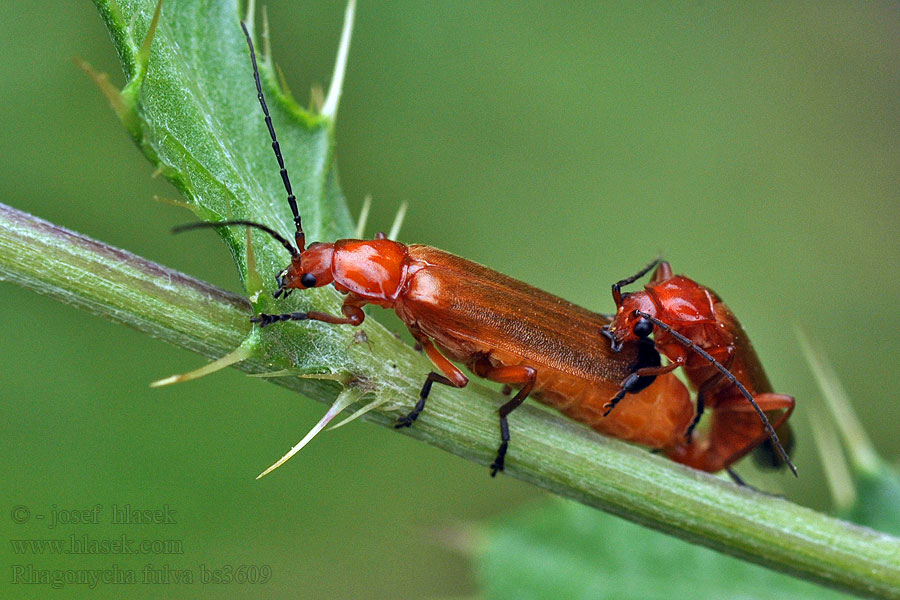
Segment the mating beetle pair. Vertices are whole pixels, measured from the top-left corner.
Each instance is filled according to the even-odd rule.
[[[711,473],[724,469],[767,441],[774,461],[785,463],[797,474],[774,430],[788,431],[785,423],[794,408],[793,397],[775,394],[740,323],[713,291],[685,277],[673,275],[669,263],[657,261],[612,287],[617,312],[612,318],[583,309],[560,298],[462,258],[425,245],[405,245],[379,235],[373,240],[349,239],[306,245],[301,219],[261,87],[255,53],[249,31],[242,23],[249,47],[257,91],[296,226],[294,244],[264,224],[241,220],[191,224],[181,229],[241,225],[261,230],[274,238],[291,254],[291,264],[277,276],[276,298],[296,290],[331,285],[345,296],[340,316],[313,311],[258,315],[251,320],[262,327],[281,321],[315,320],[333,324],[360,325],[364,319],[363,305],[374,304],[394,310],[437,368],[427,376],[414,409],[397,420],[396,427],[411,426],[422,412],[434,382],[464,388],[469,379],[451,360],[463,363],[476,375],[518,389],[499,409],[500,443],[490,474],[503,470],[510,437],[507,417],[530,396],[607,435],[662,450],[670,459]],[[655,268],[645,290],[624,295],[621,290]],[[687,387],[671,373],[680,366],[697,393],[693,403]],[[711,413],[710,427],[701,433],[694,429],[705,409]],[[662,366],[660,353],[670,360]]]

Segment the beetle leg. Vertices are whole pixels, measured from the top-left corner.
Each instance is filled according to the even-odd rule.
[[[680,366],[682,366],[682,362],[672,362],[666,365],[655,367],[643,367],[636,370],[633,375],[641,377],[653,376],[654,377],[672,372],[673,371]]]
[[[408,427],[412,425],[424,408],[432,386],[434,382],[454,387],[461,388],[467,386],[468,378],[435,347],[432,341],[419,331],[409,328],[412,334],[423,347],[427,355],[436,367],[442,371],[445,375],[434,372],[429,373],[420,392],[419,400],[411,412],[395,420],[394,428]]]
[[[537,371],[532,367],[524,365],[504,366],[493,367],[485,360],[475,364],[474,369],[478,375],[495,382],[522,386],[512,399],[503,404],[499,410],[501,437],[501,442],[494,460],[490,467],[492,477],[496,476],[497,472],[504,469],[505,458],[508,448],[510,438],[507,417],[510,413],[521,405],[532,390],[536,381]]]
[[[677,462],[705,471],[714,472],[727,468],[769,438],[769,434],[758,418],[755,409],[741,394],[718,402],[712,409],[712,421],[709,429],[690,444],[683,444],[666,450],[667,455]],[[772,427],[778,429],[787,420],[794,408],[794,399],[790,396],[772,393],[765,393],[754,396],[754,401],[771,419]],[[775,418],[776,411],[780,414]]]
[[[636,370],[628,376],[623,381],[619,390],[613,398],[603,405],[604,410],[603,417],[608,416],[615,407],[627,394],[636,392],[645,389],[646,384],[640,380],[645,377],[656,377],[668,373],[681,366],[681,363],[673,362],[667,365],[656,367],[644,367]]]
[[[747,483],[733,468],[729,467],[725,469],[727,474],[737,486],[747,489],[772,498],[778,498],[785,499],[786,496],[765,491]]]
[[[271,324],[283,321],[296,320],[307,320],[309,317],[309,313],[303,312],[292,312],[294,313],[271,314],[260,313],[260,314],[250,319],[251,323],[258,323],[260,327],[265,327]]]
[[[769,393],[754,395],[754,399],[757,404],[767,415],[771,412],[779,411],[780,414],[777,419],[772,419],[771,421],[773,428],[777,429],[789,418],[795,406],[795,401],[793,397],[785,394]],[[745,399],[740,396],[728,399],[717,406],[717,411],[739,413],[754,413],[755,409],[747,403]]]
[[[717,385],[724,379],[724,375],[720,372],[717,373],[705,381],[698,389],[696,399],[696,413],[693,420],[687,429],[685,435],[686,440],[690,441],[693,432],[701,418],[705,408],[705,396]],[[733,347],[728,347],[729,353],[728,358],[720,361],[727,370],[730,370],[733,363],[735,355],[733,351]]]
[[[410,427],[416,420],[424,408],[433,383],[436,382],[452,386],[454,385],[451,380],[435,372],[430,372],[420,392],[419,399],[412,411],[397,419],[394,424],[394,428]]]
[[[744,479],[732,468],[729,467],[725,469],[728,475],[736,485],[743,487],[753,487],[748,485]]]
[[[348,324],[356,326],[360,325],[365,319],[365,314],[359,305],[359,301],[348,297],[342,306],[341,310],[344,316],[340,317],[316,311],[304,312],[297,312],[278,314],[268,314],[262,313],[250,319],[252,323],[258,323],[261,328],[277,322],[286,321],[297,321],[310,320],[319,321],[332,324]]]

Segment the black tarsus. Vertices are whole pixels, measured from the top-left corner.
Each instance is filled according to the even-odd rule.
[[[725,470],[729,476],[736,485],[769,497],[776,498],[786,498],[782,495],[778,494],[773,494],[749,484],[732,468],[726,468]]]
[[[693,432],[700,421],[705,409],[705,403],[704,394],[698,391],[696,399],[696,413],[694,418],[685,432],[685,439],[689,442],[691,441]]]
[[[439,383],[453,387],[457,387],[450,379],[435,372],[429,373],[421,390],[419,399],[412,411],[396,420],[394,424],[394,428],[410,427],[417,419],[419,415],[424,409],[426,402],[431,390],[433,383]]]
[[[261,328],[265,327],[272,324],[285,321],[301,321],[309,319],[309,313],[305,312],[291,312],[293,313],[273,314],[269,314],[261,313],[249,320],[253,323],[258,323]]]
[[[290,242],[278,233],[269,227],[255,222],[244,220],[226,220],[228,221],[210,222],[199,222],[191,223],[175,227],[172,231],[174,233],[179,233],[190,230],[204,228],[213,228],[221,226],[229,226],[242,225],[258,229],[267,233],[284,246],[290,253],[292,257],[298,256],[299,252]]]
[[[792,471],[794,475],[798,476],[797,471],[783,447],[774,429],[765,414],[749,392],[725,366],[720,363],[711,355],[689,339],[658,319],[647,313],[635,309],[634,314],[638,315],[651,321],[657,326],[673,336],[678,342],[697,353],[722,373],[722,375],[731,381],[748,400],[757,412],[768,434],[779,454]]]
[[[258,100],[265,116],[265,122],[272,140],[272,147],[280,168],[280,173],[286,191],[288,195],[287,199],[292,212],[296,229],[296,239],[298,248],[302,252],[305,248],[305,236],[302,229],[301,220],[296,200],[276,135],[272,121],[262,90],[256,56],[252,40],[246,25],[242,20],[241,25],[249,47]]]
[[[734,483],[742,487],[747,487],[751,489],[756,489],[748,485],[744,479],[733,469],[729,467],[725,469],[727,473]]]
[[[521,406],[530,393],[534,386],[536,379],[535,373],[532,369],[532,374],[530,378],[516,394],[513,398],[502,405],[499,410],[501,437],[501,442],[494,460],[490,466],[491,472],[491,477],[495,477],[498,472],[504,470],[505,464],[505,457],[507,453],[510,440],[510,436],[508,422],[507,418],[512,411]]]
[[[621,400],[627,395],[630,382],[631,384],[632,378],[638,377],[632,373],[625,381],[620,389],[604,406],[605,410],[602,415],[604,417],[608,416]]]

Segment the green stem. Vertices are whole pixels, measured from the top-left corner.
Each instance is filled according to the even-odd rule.
[[[528,481],[558,494],[705,546],[845,591],[882,598],[900,598],[900,540],[813,511],[778,498],[767,496],[686,468],[543,411],[525,405],[511,418],[512,442],[506,475]],[[123,251],[76,234],[0,204],[0,274],[2,278],[84,308],[209,357],[217,357],[239,346],[249,333],[249,304],[243,299]],[[486,466],[493,457],[498,441],[496,410],[502,397],[473,384],[462,390],[435,389],[426,411],[407,434]],[[348,344],[346,361],[356,373],[373,373],[407,409],[414,401],[429,364],[424,358],[399,342],[382,327],[366,319],[368,343]],[[338,384],[292,377],[270,379],[326,403],[335,400]],[[251,372],[268,371],[267,360],[252,358],[237,366]],[[393,413],[374,412],[365,417],[390,427]],[[362,377],[354,382],[364,391],[374,391]],[[491,485],[486,468],[484,485]]]

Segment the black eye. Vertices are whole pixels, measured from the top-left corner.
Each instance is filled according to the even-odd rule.
[[[641,318],[633,327],[633,332],[637,337],[642,338],[646,338],[652,333],[653,329],[653,323],[645,318]]]
[[[309,288],[315,287],[316,283],[316,277],[310,273],[305,273],[300,277],[300,282],[304,287]]]

